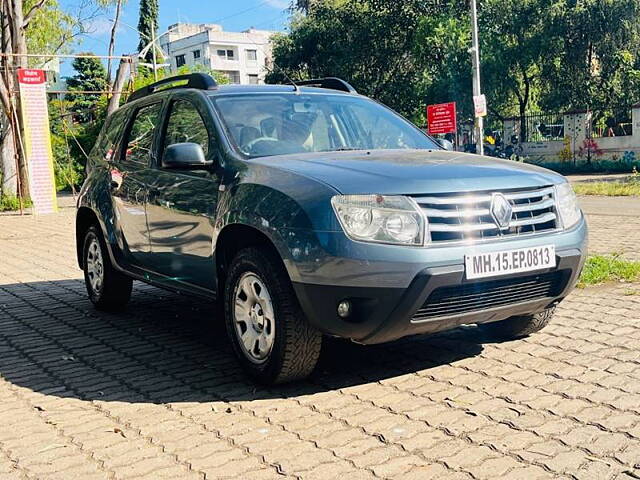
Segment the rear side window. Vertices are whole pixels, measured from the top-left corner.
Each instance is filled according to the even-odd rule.
[[[154,132],[160,117],[161,103],[156,103],[142,107],[136,112],[135,117],[127,135],[126,146],[124,152],[124,161],[144,166],[148,165],[153,145]]]
[[[163,154],[167,146],[178,143],[196,143],[201,146],[205,154],[205,158],[208,158],[209,142],[209,133],[203,119],[194,104],[185,100],[177,100],[172,104],[167,124],[163,147]]]

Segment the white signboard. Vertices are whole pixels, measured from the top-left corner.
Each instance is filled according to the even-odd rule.
[[[481,95],[473,97],[475,113],[475,117],[483,117],[487,115],[487,104],[485,95],[481,93]]]
[[[18,69],[18,76],[22,115],[24,130],[24,142],[28,167],[30,194],[36,215],[57,212],[57,204],[50,134],[46,93],[46,79],[44,70],[32,69]]]

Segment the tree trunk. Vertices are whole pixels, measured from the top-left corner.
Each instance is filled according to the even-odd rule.
[[[123,90],[127,76],[127,73],[130,68],[131,60],[123,58],[120,63],[117,71],[113,86],[114,93],[109,102],[107,109],[107,115],[109,115],[118,108],[121,96],[121,91]]]
[[[0,188],[0,194],[15,196],[18,194],[18,180],[16,158],[14,133],[10,125],[9,120],[2,111],[1,114],[3,117],[0,123],[2,126],[0,129],[0,170],[2,181]]]
[[[111,31],[110,36],[110,40],[108,49],[108,53],[109,57],[113,56],[114,49],[115,45],[115,40],[120,14],[121,12],[122,0],[117,0],[115,13],[114,20]],[[107,82],[110,86],[112,90],[115,90],[112,85],[111,78],[111,73],[112,59],[108,57],[107,66]]]

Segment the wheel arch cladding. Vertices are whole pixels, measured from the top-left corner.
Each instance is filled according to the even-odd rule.
[[[224,282],[229,267],[233,259],[238,252],[243,249],[251,246],[268,248],[275,253],[282,263],[283,267],[288,274],[289,272],[280,250],[272,238],[265,232],[253,225],[244,222],[240,223],[228,223],[220,232],[216,240],[215,248],[216,270],[218,282],[218,292],[224,287]]]
[[[89,228],[93,225],[100,225],[96,213],[90,208],[82,205],[78,210],[76,216],[75,228],[77,261],[80,268],[84,269],[83,260],[83,254],[84,238]]]

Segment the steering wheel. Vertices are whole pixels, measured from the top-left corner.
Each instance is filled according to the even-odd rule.
[[[249,142],[245,145],[245,149],[250,153],[254,153],[253,149],[257,143],[262,141],[273,142],[278,142],[281,140],[271,137],[263,136],[255,139]]]

